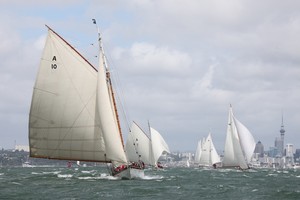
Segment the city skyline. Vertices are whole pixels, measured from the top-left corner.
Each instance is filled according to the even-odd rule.
[[[257,144],[262,145],[263,150],[264,149],[263,152],[267,152],[271,151],[273,147],[277,148],[276,146],[276,142],[278,138],[279,137],[275,137],[274,145],[272,146],[267,147],[267,149],[264,148],[264,146],[263,142],[259,140],[256,142],[256,146]],[[281,152],[282,154],[286,148],[286,147],[291,145],[293,146],[293,150],[296,151],[298,149],[300,150],[300,146],[298,147],[298,146],[294,144],[289,142],[289,143],[284,144],[284,140],[282,143],[282,146],[279,147],[282,148]],[[26,148],[30,146],[25,147],[27,146],[23,144],[17,144],[15,140],[15,143],[14,148],[17,149],[21,149],[25,150],[25,149],[29,151],[29,150],[30,149]],[[282,114],[282,119],[281,128],[279,132],[281,137],[285,132],[283,120],[283,116]],[[189,150],[186,152],[191,152],[196,151],[196,149],[194,150]],[[220,149],[216,149],[220,152],[222,152],[224,151]],[[254,152],[256,151],[257,145]],[[284,154],[280,155],[282,156]],[[176,152],[175,150],[174,152]]]

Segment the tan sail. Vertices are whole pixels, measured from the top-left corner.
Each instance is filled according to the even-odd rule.
[[[112,100],[112,93],[106,77],[106,67],[100,61],[99,72],[82,56],[69,44],[49,27],[47,39],[42,56],[39,70],[34,88],[29,120],[29,132],[30,154],[33,157],[84,161],[107,162],[126,162],[126,158],[116,119],[116,113],[114,104]]]

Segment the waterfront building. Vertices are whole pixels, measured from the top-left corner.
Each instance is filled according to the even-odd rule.
[[[29,146],[27,145],[15,145],[15,149],[13,150],[22,151],[29,152]]]
[[[260,142],[262,141],[258,141],[255,148],[254,153],[257,153],[258,155],[258,157],[263,157],[264,155],[264,145]]]

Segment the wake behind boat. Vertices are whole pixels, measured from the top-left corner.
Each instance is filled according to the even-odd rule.
[[[30,156],[37,158],[109,163],[111,163],[111,169],[110,173],[114,176],[128,179],[143,176],[144,172],[142,168],[133,168],[127,159],[125,154],[122,134],[113,88],[111,81],[111,76],[103,50],[100,32],[98,30],[99,50],[99,68],[97,69],[84,58],[79,52],[48,26],[48,34],[41,60],[39,69],[34,87],[29,118],[29,134]],[[92,21],[96,24],[95,20]]]
[[[225,144],[224,155],[222,166],[224,167],[244,169],[249,169],[249,164],[255,148],[256,143],[250,131],[235,117],[233,113],[232,107],[230,104],[228,119],[227,132]]]

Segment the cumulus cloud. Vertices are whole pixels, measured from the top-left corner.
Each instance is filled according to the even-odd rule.
[[[154,74],[157,76],[164,75],[169,74],[167,75],[176,75],[185,74],[189,70],[191,63],[191,58],[187,53],[178,51],[178,50],[168,48],[167,46],[156,46],[153,44],[143,42],[141,43],[134,43],[128,51],[125,49],[122,50],[118,49],[118,56],[121,61],[131,73],[141,75],[150,76]]]

